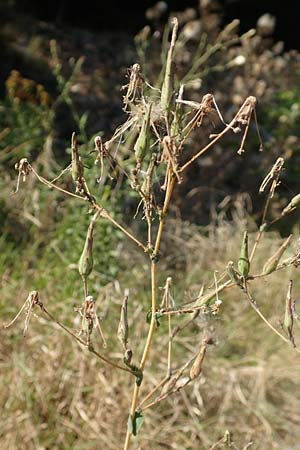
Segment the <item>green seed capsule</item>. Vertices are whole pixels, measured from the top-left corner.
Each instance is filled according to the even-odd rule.
[[[284,215],[288,213],[294,209],[300,206],[300,194],[298,194],[292,198],[290,202],[284,209],[282,212],[282,215]]]
[[[240,257],[238,261],[238,269],[242,276],[246,279],[247,279],[250,267],[250,264],[248,254],[248,234],[246,230],[243,237],[243,240],[240,253]]]
[[[178,26],[178,22],[177,18],[173,18],[173,28],[171,41],[168,53],[167,58],[165,73],[164,79],[161,92],[161,107],[163,111],[167,113],[169,110],[170,101],[172,96],[173,84],[173,55],[177,34]]]
[[[267,275],[275,271],[282,256],[289,244],[292,237],[292,235],[290,235],[277,251],[276,250],[275,254],[268,259],[263,268],[263,275]]]
[[[151,115],[152,105],[151,103],[148,107],[147,112],[143,120],[142,126],[137,140],[134,146],[135,155],[137,163],[140,165],[142,162],[150,146],[150,121]]]

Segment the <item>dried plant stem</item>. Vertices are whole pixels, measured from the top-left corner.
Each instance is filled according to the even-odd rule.
[[[101,216],[105,218],[118,228],[130,239],[134,242],[141,248],[146,252],[146,246],[141,242],[126,229],[120,224],[101,206],[94,202],[91,206],[101,212]],[[68,195],[87,202],[87,199],[79,195],[75,194],[60,187],[47,180],[41,176],[32,168],[33,173],[37,179],[48,187],[54,188]]]
[[[203,114],[201,110],[197,111],[193,118],[191,120],[182,131],[183,135],[185,133],[186,129],[188,129],[187,133],[184,136],[184,137],[180,143],[179,150],[181,149],[192,132],[196,126],[200,117],[201,117],[201,114]]]
[[[82,278],[84,290],[84,297],[86,298],[88,295],[88,289],[87,282],[87,278],[83,277]]]
[[[254,310],[268,327],[276,334],[285,342],[291,345],[291,341],[279,332],[268,320],[263,314],[258,307],[255,301],[249,292],[246,285],[245,293],[248,299],[251,306]],[[296,347],[292,347],[297,351],[295,352],[300,353],[300,350]]]
[[[170,375],[166,375],[158,384],[157,383],[154,387],[141,401],[138,406],[138,409],[141,409],[142,405],[147,402],[147,400],[153,396],[155,392],[165,385],[166,382],[170,379]]]
[[[165,217],[167,213],[172,194],[174,187],[175,181],[175,177],[173,173],[168,178],[169,181],[167,186],[164,204],[163,209],[161,214],[161,218],[159,224],[157,235],[154,250],[154,255],[157,255],[159,250],[160,245],[165,221]]]
[[[152,315],[150,324],[147,338],[143,353],[140,364],[141,371],[144,370],[147,359],[151,345],[155,329],[156,323],[155,319],[156,305],[156,263],[153,261],[151,261],[151,293],[152,305],[151,309],[152,311]],[[137,406],[138,399],[139,395],[140,387],[135,383],[133,395],[131,404],[130,413],[131,417],[133,417],[135,413]],[[131,434],[127,429],[127,432],[124,446],[124,450],[128,450],[130,444]]]
[[[66,327],[51,314],[46,308],[43,303],[39,302],[37,304],[40,308],[48,317],[51,321],[55,322],[58,326],[72,337],[80,344],[85,347],[92,353],[104,362],[112,367],[116,368],[118,369],[132,374],[131,370],[125,367],[121,366],[107,358],[93,348],[93,346],[89,345],[89,346],[81,339],[74,333]]]
[[[156,325],[155,315],[157,307],[156,278],[156,269],[157,263],[156,259],[158,255],[166,216],[169,206],[175,182],[175,177],[170,168],[169,170],[168,183],[165,196],[163,208],[160,219],[153,253],[151,261],[151,308],[152,314],[146,342],[140,364],[141,371],[143,372],[144,370],[152,342]],[[137,406],[140,391],[140,387],[135,383],[130,412],[131,417],[134,416]],[[131,438],[131,434],[128,429],[127,430],[124,446],[124,450],[128,450],[129,448]]]
[[[101,211],[101,216],[107,219],[108,220],[124,233],[127,237],[137,244],[140,248],[142,248],[145,253],[147,249],[145,245],[141,242],[126,229],[111,216],[110,215],[104,208],[97,204],[92,205],[96,208],[96,209]]]
[[[172,330],[171,319],[171,315],[169,315],[168,318],[168,348],[167,367],[167,376],[171,375],[171,361],[172,343]]]
[[[38,174],[38,173],[31,167],[32,172],[40,182],[44,184],[48,187],[56,189],[63,193],[81,200],[86,200],[81,196],[76,194],[62,188],[47,180],[43,177]]]
[[[208,449],[210,450],[216,450],[219,445],[223,443],[224,443],[224,437],[223,437],[220,439],[214,444]]]
[[[217,142],[229,131],[233,129],[235,123],[241,112],[243,112],[247,99],[246,100],[240,108],[235,116],[229,124],[209,143],[199,151],[179,169],[179,173],[184,171],[197,159],[202,155],[209,149]]]
[[[26,307],[27,306],[27,302],[25,301],[23,305],[17,314],[8,324],[4,325],[4,328],[8,328],[16,322],[16,321],[22,313]]]
[[[142,408],[140,409],[143,411],[150,408],[164,400],[168,397],[176,393],[177,393],[184,388],[192,381],[189,377],[186,382],[183,384],[172,390],[167,391],[166,393],[162,394]],[[196,357],[193,357],[185,363],[181,369],[178,369],[177,374],[175,374],[175,376],[177,378],[177,382],[178,381],[180,377],[186,369],[191,363],[195,358]]]
[[[263,231],[262,227],[265,223],[267,213],[270,202],[272,197],[271,192],[272,191],[269,191],[265,204],[263,212],[263,214],[261,222],[261,226],[257,234],[251,253],[249,257],[249,262],[251,263],[253,259],[258,246],[261,238],[263,234],[264,230]]]

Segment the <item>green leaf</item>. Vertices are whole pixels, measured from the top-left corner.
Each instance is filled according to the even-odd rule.
[[[148,312],[147,310],[146,317],[146,323],[150,324],[152,316],[152,312],[150,309]]]
[[[136,436],[138,433],[143,423],[144,419],[144,418],[141,412],[139,411],[135,411],[135,413],[133,417],[130,415],[129,414],[127,426],[128,432],[134,436]]]

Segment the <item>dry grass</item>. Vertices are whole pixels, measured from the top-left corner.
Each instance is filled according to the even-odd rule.
[[[217,339],[217,344],[209,348],[201,377],[191,386],[152,409],[147,411],[143,431],[133,442],[133,449],[208,449],[228,429],[233,433],[236,445],[242,446],[253,440],[253,449],[272,449],[296,450],[300,429],[299,396],[299,356],[266,328],[237,289],[221,295],[222,302],[220,315],[197,319],[190,330],[179,337],[174,346],[174,359],[178,365],[185,361],[188,353],[192,355],[204,329],[208,327]],[[54,328],[52,324],[40,317],[32,320],[28,337],[21,338],[21,325],[5,332],[1,331],[1,402],[2,418],[0,427],[1,447],[11,449],[116,449],[121,447],[126,427],[124,411],[127,410],[131,395],[131,376],[113,371],[80,349],[74,342]],[[241,231],[245,223],[222,222],[203,233],[187,223],[169,222],[166,237],[168,249],[175,239],[178,245],[182,240],[186,243],[184,254],[174,255],[176,273],[180,273],[174,299],[180,304],[183,294],[188,300],[203,281],[211,280],[210,266],[221,269],[235,256],[241,241]],[[142,349],[145,331],[140,312],[147,307],[147,295],[143,291],[150,280],[145,279],[144,267],[140,265],[140,269],[132,273],[124,272],[119,281],[107,286],[100,294],[103,331],[116,330],[122,292],[119,286],[131,288],[130,303],[130,342],[140,342],[140,348],[133,347],[137,359]],[[276,273],[266,280],[261,280],[255,290],[259,293],[258,302],[273,324],[283,316],[285,294],[290,272],[280,276]],[[154,348],[142,392],[146,394],[165,374],[167,351],[167,338],[163,322],[156,334]],[[27,280],[21,289],[9,281],[2,300],[5,313],[11,310],[11,300],[14,295],[14,305],[22,303],[33,280]],[[257,267],[277,248],[282,240],[274,234],[268,233],[262,245]],[[121,360],[122,354],[111,337],[107,352],[113,360]],[[72,299],[68,298],[65,305],[60,305],[62,320],[70,321]],[[49,308],[54,308],[51,292],[54,287],[49,283],[43,295],[49,296]],[[140,261],[135,249],[130,247],[126,253],[128,259]],[[183,279],[190,290],[184,293],[181,289]],[[296,281],[295,293],[300,287]],[[167,274],[164,269],[161,278]]]

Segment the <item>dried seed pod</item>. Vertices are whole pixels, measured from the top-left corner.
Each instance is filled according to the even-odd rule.
[[[83,164],[80,156],[79,155],[77,145],[75,132],[72,133],[71,144],[71,169],[72,177],[75,182],[77,182],[83,177],[84,171]]]
[[[129,83],[121,87],[121,91],[126,89],[126,94],[123,98],[124,108],[122,109],[126,112],[128,104],[129,104],[134,102],[142,96],[144,79],[141,74],[141,66],[137,63],[128,69],[128,73]]]
[[[275,254],[270,257],[264,265],[262,275],[267,275],[275,271],[282,256],[289,244],[292,237],[292,235],[290,235],[275,253]]]
[[[198,353],[190,370],[190,379],[192,380],[199,376],[202,370],[202,363],[204,359],[207,347],[207,344],[205,340],[201,345]]]
[[[290,340],[293,344],[294,346],[293,327],[293,320],[292,299],[292,284],[293,284],[292,280],[290,280],[287,293],[286,300],[285,310],[284,325],[287,331]]]
[[[127,348],[128,340],[128,324],[127,309],[129,292],[126,288],[121,310],[121,314],[118,329],[117,335],[119,340],[124,348],[125,349]]]
[[[300,194],[297,194],[297,195],[293,197],[289,203],[284,209],[282,212],[282,215],[284,215],[290,212],[296,208],[300,206]]]
[[[241,274],[244,278],[245,279],[247,279],[250,267],[250,264],[248,254],[248,234],[246,230],[244,233],[243,240],[241,248],[240,255],[238,262],[238,269]]]
[[[169,110],[169,106],[172,95],[173,73],[172,67],[173,65],[173,55],[176,39],[177,38],[178,22],[177,18],[173,18],[172,23],[173,25],[172,36],[167,58],[165,73],[164,79],[161,92],[161,107],[163,111],[167,113]]]
[[[150,120],[151,116],[152,104],[150,104],[147,109],[146,115],[145,116],[143,120],[142,126],[137,140],[134,146],[135,155],[138,167],[139,166],[140,166],[150,146]]]
[[[99,210],[93,217],[88,228],[84,248],[79,261],[78,267],[79,273],[82,277],[85,283],[87,278],[92,271],[93,267],[93,234],[95,223],[100,213]],[[87,297],[87,292],[85,292],[85,293]]]
[[[153,153],[144,179],[143,183],[141,187],[142,192],[147,200],[149,199],[152,191],[152,184],[153,174],[156,162],[157,157],[156,153]]]

